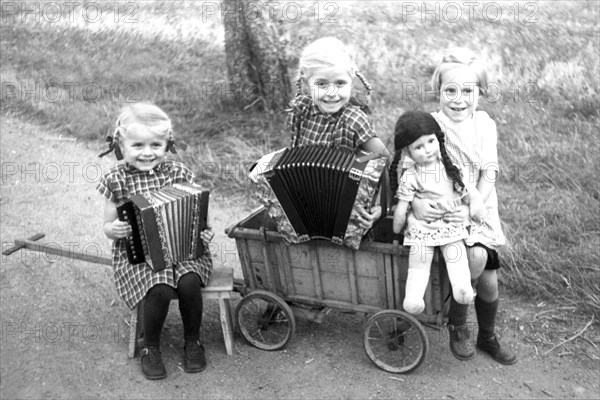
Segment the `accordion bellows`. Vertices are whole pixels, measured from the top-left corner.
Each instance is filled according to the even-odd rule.
[[[287,243],[298,243],[313,239],[323,239],[357,249],[366,230],[360,226],[357,217],[359,208],[370,210],[379,189],[381,176],[386,164],[387,159],[379,154],[362,153],[358,154],[348,149],[310,145],[283,149],[263,156],[252,169],[249,178],[255,183],[257,196],[276,224],[278,231]]]
[[[200,234],[207,225],[207,219],[209,196],[209,191],[203,190],[198,186],[190,183],[180,183],[147,193],[132,196],[130,200],[118,206],[117,210],[120,220],[128,222],[132,228],[132,235],[126,239],[126,248],[129,262],[133,264],[146,263],[156,272],[182,261],[197,259],[204,254],[204,246]]]

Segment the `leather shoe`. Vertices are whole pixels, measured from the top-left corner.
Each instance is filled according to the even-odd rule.
[[[165,368],[162,360],[160,351],[159,347],[153,346],[149,346],[144,348],[141,352],[141,365],[142,371],[144,375],[147,379],[152,380],[162,379],[167,376]]]
[[[205,370],[207,365],[204,348],[197,339],[196,341],[186,341],[184,348],[184,371],[188,373],[194,373],[201,372]]]
[[[507,365],[511,365],[516,363],[517,359],[516,354],[507,348],[506,345],[503,349],[500,344],[496,334],[488,338],[483,338],[480,336],[478,336],[477,343],[477,348],[482,351],[490,355],[493,359],[502,364]]]
[[[458,359],[464,361],[472,359],[475,355],[476,352],[474,347],[470,340],[470,335],[469,328],[467,324],[456,326],[449,324],[448,327],[449,331],[450,343],[450,348],[453,355]]]

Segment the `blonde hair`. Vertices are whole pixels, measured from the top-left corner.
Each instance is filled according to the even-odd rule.
[[[474,52],[468,49],[456,47],[446,50],[441,63],[436,68],[432,76],[431,85],[433,90],[436,94],[440,94],[443,74],[453,69],[463,67],[471,68],[477,78],[477,85],[482,95],[486,97],[488,93],[488,74],[484,65]]]
[[[122,108],[116,123],[114,135],[115,139],[126,135],[128,126],[134,124],[140,124],[145,126],[155,134],[167,140],[173,140],[172,125],[171,120],[165,112],[157,106],[153,104],[140,102],[129,104]]]
[[[304,92],[308,92],[307,83],[309,78],[318,70],[327,69],[334,67],[345,68],[351,78],[358,77],[366,88],[367,92],[366,97],[368,102],[370,98],[372,87],[358,69],[355,63],[353,56],[345,44],[337,38],[331,37],[324,37],[314,41],[304,48],[300,55],[298,69],[296,77],[297,95],[303,94],[303,83],[305,88]]]

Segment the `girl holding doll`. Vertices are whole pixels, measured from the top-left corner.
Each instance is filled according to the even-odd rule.
[[[461,304],[468,304],[473,300],[474,294],[471,284],[470,273],[466,252],[465,241],[471,236],[473,227],[470,221],[451,223],[445,221],[441,218],[430,222],[416,219],[411,211],[407,213],[409,204],[417,196],[435,201],[438,208],[448,211],[454,210],[465,201],[469,206],[470,216],[474,219],[483,217],[485,210],[481,196],[473,185],[466,186],[462,178],[462,173],[450,160],[444,145],[445,140],[444,135],[436,121],[431,114],[421,111],[410,111],[405,113],[398,119],[395,129],[395,158],[392,167],[397,166],[403,150],[415,162],[408,167],[398,182],[397,196],[399,200],[394,213],[393,226],[394,233],[399,233],[407,221],[403,244],[411,247],[408,259],[408,271],[403,309],[412,314],[419,314],[425,309],[423,298],[429,279],[430,269],[434,253],[434,247],[439,246],[445,259],[454,299]]]
[[[468,238],[475,244],[466,247],[472,277],[477,293],[474,303],[479,328],[476,347],[502,364],[514,364],[517,360],[516,355],[499,341],[495,329],[498,306],[498,283],[497,272],[500,267],[497,249],[505,243],[498,212],[498,202],[495,185],[499,169],[497,151],[497,129],[495,123],[486,112],[477,110],[479,98],[487,94],[488,78],[485,66],[470,50],[457,48],[448,51],[433,73],[432,87],[439,96],[440,111],[432,113],[444,133],[446,149],[453,164],[460,168],[467,168],[468,174],[463,178],[474,184],[482,196],[486,211],[484,218],[477,223],[476,233]],[[449,313],[450,349],[457,359],[466,360],[473,358],[475,353],[467,323],[468,304],[459,304],[453,297]],[[444,210],[428,199],[415,199],[411,205],[417,218],[428,222],[443,218],[446,222],[455,223],[468,220],[468,207],[464,206],[452,211]]]

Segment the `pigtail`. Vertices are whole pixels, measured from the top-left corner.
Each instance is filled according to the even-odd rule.
[[[461,171],[452,163],[448,154],[446,150],[445,141],[445,134],[441,131],[437,131],[436,134],[439,143],[440,151],[442,162],[446,170],[447,175],[452,181],[454,186],[454,190],[458,193],[462,195],[464,193],[465,187],[462,177]]]
[[[364,86],[367,92],[366,93],[366,105],[368,106],[370,103],[371,99],[372,87],[371,85],[360,71],[356,70],[356,75],[360,80]]]
[[[369,107],[371,100],[372,87],[371,85],[360,71],[357,70],[355,73],[365,88],[366,90],[365,98],[365,102],[363,103],[354,98],[355,101],[353,103],[361,108],[366,114],[370,114],[371,112]]]
[[[121,151],[119,143],[120,141],[120,135],[122,127],[120,125],[120,120],[117,121],[117,126],[113,135],[114,137],[114,148],[115,156],[118,161],[122,160],[124,158]]]
[[[302,79],[300,76],[296,81],[296,97],[299,97],[302,93]]]
[[[116,127],[112,135],[108,135],[105,140],[108,145],[108,149],[97,156],[100,158],[114,151],[116,156],[117,160],[122,160],[123,156],[119,144],[119,134],[121,130],[121,123],[119,118],[116,123]]]

